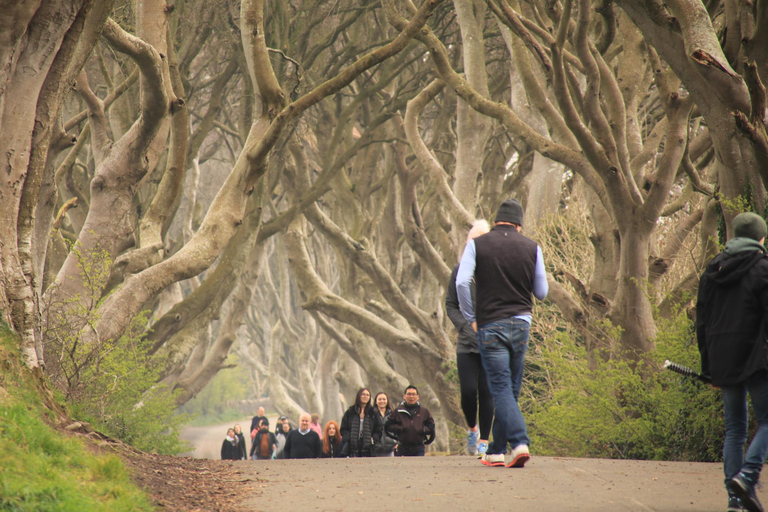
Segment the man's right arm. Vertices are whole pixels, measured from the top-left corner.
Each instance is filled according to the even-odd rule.
[[[469,324],[473,324],[476,321],[472,299],[470,285],[474,277],[476,264],[475,244],[475,240],[470,240],[465,247],[461,260],[456,280],[456,289],[462,314]]]

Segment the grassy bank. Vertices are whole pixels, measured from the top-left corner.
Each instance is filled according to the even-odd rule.
[[[53,417],[39,397],[35,378],[23,366],[14,334],[4,325],[0,325],[0,511],[122,511],[153,510],[150,500],[131,481],[121,460],[116,455],[96,455],[86,448],[81,440],[65,435],[50,427],[46,420]]]

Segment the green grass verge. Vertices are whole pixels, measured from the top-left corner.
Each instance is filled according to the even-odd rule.
[[[35,390],[34,378],[24,369],[18,350],[18,342],[6,325],[0,325],[0,511],[149,511],[154,509],[148,497],[132,483],[121,460],[116,455],[94,455],[77,439],[65,436],[48,426],[44,420],[47,412]]]

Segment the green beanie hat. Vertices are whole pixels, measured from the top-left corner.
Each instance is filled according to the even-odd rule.
[[[758,241],[764,238],[768,235],[768,229],[765,220],[757,214],[749,212],[745,212],[738,215],[733,219],[732,224],[734,235],[737,237],[749,238]]]

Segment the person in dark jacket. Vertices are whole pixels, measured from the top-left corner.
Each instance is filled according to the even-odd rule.
[[[481,456],[487,452],[489,435],[491,430],[494,412],[493,400],[482,363],[477,343],[477,334],[461,313],[456,287],[456,279],[460,265],[456,265],[453,270],[449,282],[445,300],[446,313],[458,332],[458,340],[456,350],[457,364],[460,392],[460,405],[469,429],[467,433],[467,452],[471,455],[479,454]],[[486,220],[477,220],[467,235],[467,242],[488,232],[490,228]],[[474,297],[474,281],[470,286],[470,290]]]
[[[239,452],[238,439],[233,428],[229,428],[225,439],[222,444],[221,451],[221,460],[238,460]]]
[[[423,456],[425,452],[425,446],[433,442],[435,438],[435,422],[427,408],[420,405],[418,389],[410,384],[404,391],[404,401],[389,415],[384,428],[385,432],[398,441],[397,450],[397,456]]]
[[[257,460],[269,460],[274,458],[277,448],[277,440],[275,435],[269,431],[269,422],[266,418],[262,418],[259,427],[259,429],[255,435],[250,454],[252,459]]]
[[[304,412],[300,417],[298,430],[293,430],[289,433],[284,450],[285,459],[296,459],[317,458],[321,457],[322,451],[322,443],[318,435],[310,429],[310,415]]]
[[[507,199],[499,206],[491,231],[468,242],[463,252],[456,279],[456,287],[462,315],[477,333],[478,346],[495,407],[495,417],[492,428],[493,440],[480,460],[483,465],[522,468],[530,458],[530,441],[525,420],[518,403],[532,317],[533,297],[543,301],[548,294],[548,284],[542,251],[536,242],[521,234],[524,215],[522,206],[516,199]],[[512,448],[509,462],[504,462],[508,447]],[[471,295],[471,284],[474,280],[477,295]]]
[[[381,434],[381,422],[380,418],[371,405],[371,392],[366,388],[362,388],[356,393],[355,404],[349,408],[343,416],[340,428],[343,440],[342,455],[352,457],[373,457],[373,445],[379,442]]]
[[[256,414],[252,419],[251,426],[249,432],[253,432],[254,430],[258,431],[260,422],[262,419],[266,419],[265,413],[265,409],[263,406],[259,406]]]
[[[326,423],[322,440],[322,458],[336,458],[341,457],[341,453],[342,439],[339,426],[336,422],[331,420]]]
[[[732,227],[735,237],[727,242],[724,251],[715,257],[707,267],[701,278],[698,291],[696,317],[698,347],[701,355],[702,374],[710,376],[713,385],[721,387],[725,419],[725,436],[723,453],[726,490],[729,494],[729,510],[763,511],[755,493],[755,487],[768,452],[768,367],[766,363],[766,346],[768,314],[768,259],[763,244],[768,230],[763,219],[754,213],[741,213],[732,220]],[[750,396],[758,425],[757,432],[744,455],[744,447],[748,433],[747,392]]]
[[[379,442],[374,445],[374,455],[378,457],[390,457],[394,456],[394,451],[397,445],[397,441],[384,432],[384,424],[392,411],[389,403],[388,394],[381,392],[376,395],[374,403],[375,409],[381,419],[381,424],[382,430]]]
[[[240,425],[236,424],[233,429],[238,439],[238,444],[239,452],[237,460],[247,460],[248,456],[248,452],[247,451],[245,438]]]

